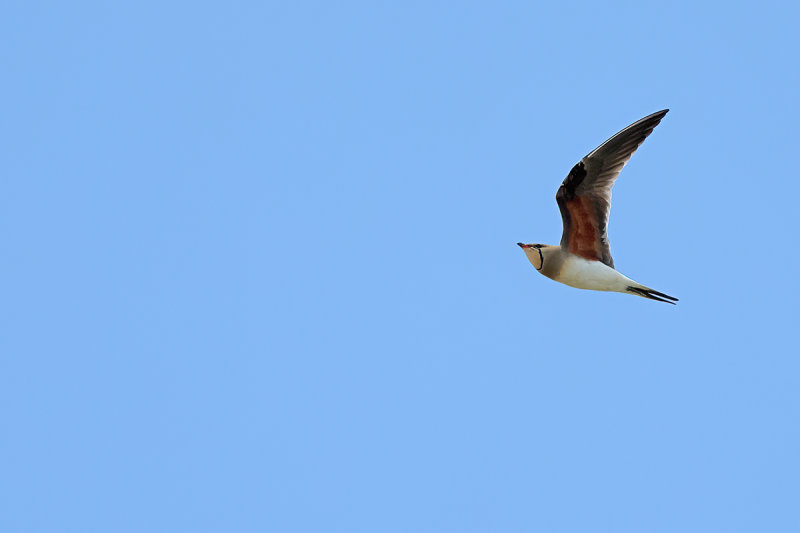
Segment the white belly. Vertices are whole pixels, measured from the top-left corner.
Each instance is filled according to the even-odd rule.
[[[575,256],[571,256],[565,262],[562,268],[557,281],[576,288],[603,291],[626,292],[626,288],[637,283],[599,261],[591,261]]]

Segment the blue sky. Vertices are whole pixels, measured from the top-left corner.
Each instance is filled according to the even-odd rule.
[[[572,3],[500,2],[177,2],[19,2],[3,9],[2,36],[4,185],[0,201],[4,279],[2,315],[0,530],[12,532],[549,532],[795,532],[800,530],[800,366],[797,345],[800,252],[796,228],[798,87],[796,9],[783,2]],[[682,300],[676,307],[624,295],[574,290],[537,275],[515,242],[559,243],[562,224],[554,198],[557,186],[578,159],[625,125],[666,106],[672,110],[630,162],[616,184],[609,231],[616,266],[622,273]]]

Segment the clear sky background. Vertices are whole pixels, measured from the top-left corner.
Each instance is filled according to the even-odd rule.
[[[798,11],[787,2],[30,2],[7,4],[0,19],[3,190],[0,196],[3,284],[0,386],[0,530],[7,532],[94,532],[459,533],[482,532],[800,532],[800,384],[798,296]],[[682,299],[677,307],[621,294],[579,291],[537,275],[515,242],[559,243],[562,228],[554,192],[573,164],[610,135],[647,114],[668,107],[671,111],[625,168],[614,190],[609,236],[617,269],[640,282]]]

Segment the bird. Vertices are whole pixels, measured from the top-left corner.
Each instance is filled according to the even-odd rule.
[[[584,157],[573,167],[558,189],[556,199],[563,221],[563,231],[560,245],[530,244],[518,243],[535,269],[546,277],[575,288],[600,291],[609,291],[629,294],[674,305],[679,299],[643,285],[627,277],[615,269],[607,234],[612,188],[622,169],[634,153],[666,115],[669,109],[662,109],[635,122],[614,135]]]

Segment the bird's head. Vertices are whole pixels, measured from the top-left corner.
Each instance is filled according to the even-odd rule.
[[[531,244],[517,243],[522,249],[533,266],[539,271],[541,271],[547,261],[548,256],[552,249],[558,248],[554,246],[541,244]]]

